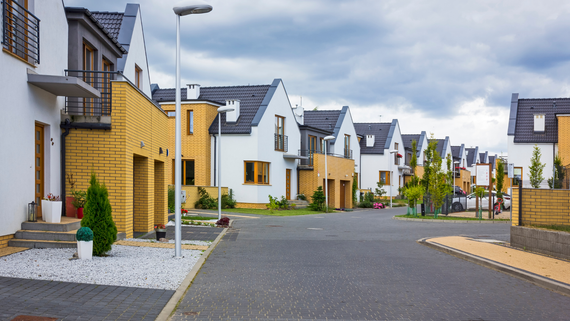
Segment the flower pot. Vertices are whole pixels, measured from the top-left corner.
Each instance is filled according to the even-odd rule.
[[[159,240],[161,238],[165,238],[166,236],[166,229],[157,229],[156,231],[155,229],[156,239],[157,240]]]
[[[69,217],[76,217],[76,210],[74,206],[72,204],[73,199],[74,201],[74,197],[72,196],[67,196],[66,199],[66,216]]]
[[[92,259],[93,247],[93,241],[77,241],[78,255],[78,259],[90,260]]]
[[[85,209],[81,208],[78,208],[77,211],[77,217],[78,219],[82,219],[83,217],[83,210]]]
[[[62,202],[60,201],[54,201],[42,200],[42,215],[45,222],[52,223],[60,223],[61,221],[62,207]]]

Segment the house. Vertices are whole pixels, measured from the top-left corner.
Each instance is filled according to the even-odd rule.
[[[359,138],[356,132],[349,106],[343,106],[341,110],[322,110],[306,111],[300,106],[296,106],[293,110],[298,123],[301,134],[301,147],[299,154],[308,158],[300,160],[299,168],[299,193],[305,195],[309,201],[319,186],[327,186],[329,207],[338,208],[352,208],[352,192],[353,180],[359,178],[360,153]],[[327,171],[325,171],[324,154],[326,145]],[[325,141],[326,136],[334,136],[331,140]]]
[[[360,141],[361,164],[360,171],[361,182],[360,189],[367,189],[374,192],[380,181],[384,186],[381,188],[390,196],[398,195],[398,188],[404,185],[404,170],[410,170],[409,166],[405,165],[403,157],[405,153],[405,149],[398,120],[394,119],[391,123],[354,123],[357,134],[363,137]]]
[[[488,151],[483,152],[485,153],[479,153],[479,159],[481,164],[488,164],[489,162],[489,158]]]
[[[453,166],[455,175],[454,180],[454,185],[461,187],[464,191],[469,192],[471,183],[471,172],[467,168],[467,153],[464,143],[459,146],[451,146],[453,157]]]
[[[81,78],[101,93],[101,98],[83,99],[67,97],[61,119],[64,171],[66,178],[63,182],[65,194],[69,195],[71,189],[69,177],[73,176],[76,189],[87,190],[91,171],[95,172],[99,180],[107,186],[115,223],[119,232],[131,237],[151,231],[155,224],[164,224],[167,220],[167,179],[170,175],[170,164],[167,157],[168,133],[164,130],[168,125],[168,115],[144,92],[150,92],[150,86],[140,7],[136,5],[128,4],[125,13],[92,12],[84,8],[65,8],[69,27],[68,66],[67,74]]]
[[[411,168],[408,174],[406,170],[404,170],[405,183],[412,179],[410,178],[415,175],[421,179],[424,173],[425,151],[428,146],[427,132],[423,131],[419,134],[401,134],[405,150],[405,165],[410,166],[410,162],[412,157],[413,150],[412,149],[412,145],[413,141],[416,141],[416,149],[417,165],[415,171]]]
[[[431,143],[434,142],[436,143],[436,151],[438,154],[442,159],[442,171],[447,172],[448,169],[446,159],[448,155],[452,157],[451,143],[450,142],[449,136],[446,136],[445,139],[431,139],[427,140]],[[453,166],[453,164],[450,165]]]
[[[471,181],[470,185],[472,186],[472,185],[476,184],[476,166],[479,162],[480,163],[478,147],[470,147],[472,148],[467,148],[465,149],[466,153],[466,167],[469,172],[470,172]],[[467,193],[472,192],[470,188],[469,190],[465,190]]]
[[[182,147],[184,179],[182,184],[191,185],[216,186],[221,171],[221,186],[230,187],[239,207],[264,208],[269,201],[268,195],[279,198],[283,196],[290,200],[297,196],[297,152],[300,148],[300,132],[283,83],[281,79],[276,79],[269,85],[259,85],[208,87],[192,84],[181,90],[182,121],[185,126],[184,142]],[[153,97],[171,117],[175,116],[175,88],[162,89],[153,84]],[[217,145],[220,141],[218,134],[218,118],[217,107],[230,106],[235,110],[221,114],[221,154],[217,155]],[[170,125],[170,140],[172,145],[174,133]],[[218,155],[221,161],[221,170],[217,168],[217,159]],[[174,147],[170,156],[171,162],[174,158]]]
[[[61,196],[61,165],[60,150],[61,146],[60,119],[60,111],[65,105],[65,96],[72,96],[89,98],[97,97],[101,94],[89,86],[81,79],[74,77],[65,77],[64,71],[67,67],[68,27],[62,0],[29,1],[3,1],[1,19],[9,17],[1,26],[3,35],[2,48],[0,55],[0,76],[3,111],[3,115],[0,119],[0,141],[3,151],[0,155],[0,163],[4,169],[1,175],[0,193],[2,202],[0,233],[0,248],[5,246],[27,218],[27,205],[33,201],[39,204],[37,217],[41,217],[41,201],[49,193]],[[21,37],[25,34],[26,41]]]

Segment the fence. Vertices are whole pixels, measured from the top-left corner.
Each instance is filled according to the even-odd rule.
[[[3,47],[9,52],[18,56],[32,64],[40,62],[40,20],[19,3],[14,1],[2,1],[2,17],[3,21],[2,30],[3,28],[2,41]]]
[[[460,195],[449,194],[444,197],[443,202],[440,213],[446,215],[450,213],[466,211],[467,207],[467,197],[463,195]],[[435,208],[431,195],[426,193],[423,198],[424,210],[424,214],[434,214]]]
[[[533,225],[537,226],[544,225],[561,225],[570,226],[570,190],[556,189],[545,189],[523,188],[521,183],[518,188],[513,189],[511,201],[512,215],[512,226],[528,226]]]

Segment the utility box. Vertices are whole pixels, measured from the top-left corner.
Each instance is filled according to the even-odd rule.
[[[186,201],[186,192],[185,190],[181,190],[181,203],[185,203]]]

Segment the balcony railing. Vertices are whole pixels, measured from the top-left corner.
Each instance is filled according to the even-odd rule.
[[[286,135],[274,134],[274,136],[275,150],[278,151],[288,152],[288,136]]]
[[[71,115],[94,116],[110,116],[112,111],[112,99],[111,80],[117,80],[118,72],[91,71],[83,70],[66,70],[66,76],[77,77],[101,92],[101,98],[88,98],[66,97],[66,103],[65,110],[67,114]]]
[[[299,150],[298,155],[308,157],[308,159],[301,159],[300,161],[300,165],[309,166],[313,166],[314,164],[314,156],[315,154],[319,154],[324,155],[324,151],[303,150]],[[327,156],[338,157],[340,158],[353,159],[352,156],[353,154],[351,149],[349,152],[350,153],[342,154],[327,153]]]
[[[40,60],[40,32],[39,28],[40,20],[17,2],[13,1],[2,1],[3,31],[2,44],[5,49],[32,64],[39,64]]]

